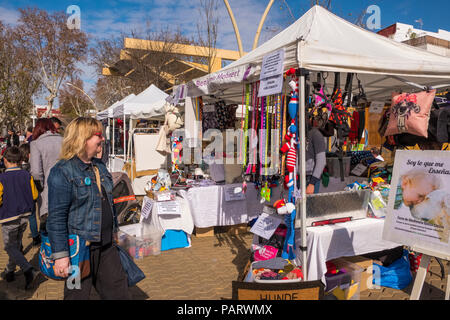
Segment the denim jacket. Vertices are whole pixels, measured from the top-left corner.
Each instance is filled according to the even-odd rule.
[[[69,256],[69,251],[68,238],[69,234],[75,234],[87,241],[92,242],[99,242],[101,238],[102,203],[101,198],[96,181],[94,170],[89,170],[92,165],[99,169],[101,183],[107,194],[109,204],[111,205],[114,217],[113,230],[114,234],[118,229],[118,222],[113,203],[113,198],[112,194],[113,186],[113,180],[105,165],[98,159],[92,159],[92,164],[86,164],[77,157],[67,160],[60,160],[51,170],[48,179],[49,201],[49,213],[47,223],[47,230],[53,254],[52,259],[59,259]]]

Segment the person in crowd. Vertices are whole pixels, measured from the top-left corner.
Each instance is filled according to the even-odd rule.
[[[50,169],[57,163],[60,152],[63,138],[58,133],[52,121],[46,117],[38,120],[33,131],[33,140],[30,145],[30,172],[34,178],[40,194],[38,202],[39,206],[40,228],[41,231],[45,230],[45,224],[48,213],[48,191],[47,182],[50,171]]]
[[[31,143],[31,142],[33,139],[32,135],[33,129],[32,125],[31,127],[30,125],[28,128],[27,126],[26,136],[25,134],[25,139],[27,143]]]
[[[376,147],[374,147],[370,149],[372,156],[378,160],[382,161],[383,163],[384,159],[381,155],[380,153],[380,149]]]
[[[38,232],[36,213],[36,205],[37,204],[33,205],[32,212],[29,218],[30,229],[33,240],[33,246],[39,246],[41,242],[41,237],[39,231]],[[26,171],[30,173],[30,166],[29,162],[30,156],[30,144],[26,143],[24,143],[18,148],[21,152],[22,157],[21,162],[21,168]]]
[[[62,124],[61,120],[56,117],[51,117],[50,119],[54,125],[56,129],[57,133],[61,134],[62,128]]]
[[[4,158],[6,171],[0,175],[0,223],[2,227],[2,232],[4,245],[4,249],[7,253],[9,257],[9,261],[3,274],[3,278],[8,282],[15,281],[15,269],[18,264],[24,273],[26,290],[32,287],[40,272],[34,269],[24,256],[21,249],[22,245],[22,238],[27,226],[28,217],[31,213],[35,201],[38,197],[38,193],[33,179],[29,173],[19,167],[22,157],[20,150],[16,147],[10,147],[5,151]]]
[[[69,234],[75,234],[90,243],[90,275],[86,278],[81,280],[80,289],[64,287],[64,300],[88,300],[93,286],[102,299],[125,300],[130,299],[127,281],[127,276],[122,266],[117,248],[114,245],[118,228],[118,223],[113,203],[112,194],[113,184],[112,177],[104,165],[96,156],[101,150],[101,145],[104,140],[101,123],[95,119],[82,117],[74,120],[67,126],[62,147],[60,160],[51,170],[48,181],[49,193],[49,214],[47,224],[47,230],[55,262],[55,271],[57,276],[68,277],[70,264],[68,241]]]
[[[16,133],[14,129],[15,128],[9,128],[8,131],[8,135],[6,139],[7,145],[7,147],[16,146],[18,147],[20,144],[19,136]]]
[[[311,122],[311,128],[307,131],[306,146],[306,186],[307,184],[306,194],[315,194],[320,192],[321,177],[326,164],[326,146],[325,139],[323,135],[320,131],[314,119]]]

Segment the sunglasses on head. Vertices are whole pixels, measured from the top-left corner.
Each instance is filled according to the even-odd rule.
[[[100,138],[101,139],[103,139],[103,135],[102,132],[96,132],[92,135],[95,136],[96,136]]]

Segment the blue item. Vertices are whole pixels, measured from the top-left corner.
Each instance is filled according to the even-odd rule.
[[[29,217],[29,222],[32,238],[35,238],[39,236],[40,234],[38,230],[36,214],[36,206],[33,206],[32,213]]]
[[[87,241],[94,242],[101,242],[101,236],[102,198],[97,187],[95,174],[93,170],[89,170],[92,166],[81,161],[77,156],[69,160],[61,160],[52,168],[48,177],[48,194],[57,196],[49,196],[48,208],[51,213],[48,217],[47,224],[47,230],[52,240],[52,246],[55,254],[67,255],[68,251],[67,241],[62,235],[68,232],[70,234],[77,234]],[[111,175],[102,161],[93,157],[92,165],[98,168],[102,187],[105,191],[114,216],[113,223],[113,232],[117,232],[118,228],[118,223],[114,208],[113,197],[112,193],[113,187],[113,181]],[[86,178],[90,179],[91,185],[86,184]]]
[[[383,265],[373,264],[373,284],[378,286],[382,286],[401,290],[407,287],[412,281],[412,277],[410,269],[410,265],[407,250],[403,250],[403,256],[399,259],[394,262],[387,267],[381,266]]]
[[[90,249],[86,241],[82,239],[77,235],[69,235],[68,246],[69,244],[70,260],[72,268],[69,272],[71,278],[76,278],[81,275],[81,279],[88,277],[90,273]],[[63,278],[56,276],[54,268],[55,262],[52,256],[52,251],[48,235],[42,233],[41,238],[42,240],[39,255],[39,267],[43,274],[48,277],[55,280],[63,280]]]
[[[128,282],[128,286],[130,287],[134,286],[139,282],[145,278],[145,275],[141,269],[134,263],[133,258],[129,255],[127,251],[121,247],[116,245],[116,246],[118,250],[122,266],[127,275]]]
[[[188,247],[189,246],[189,242],[187,236],[187,235],[184,231],[180,230],[166,230],[165,234],[164,235],[161,240],[161,251],[165,251],[173,249]]]

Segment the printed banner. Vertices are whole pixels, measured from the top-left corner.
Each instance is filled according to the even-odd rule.
[[[241,67],[232,68],[227,70],[221,71],[190,81],[187,85],[187,95],[190,97],[195,97],[212,94],[228,85],[239,84],[246,80],[255,73],[255,68],[250,65],[239,66]]]
[[[396,153],[386,218],[383,234],[384,239],[415,248],[420,248],[445,255],[450,254],[449,238],[450,226],[450,153],[445,151],[397,151]]]

